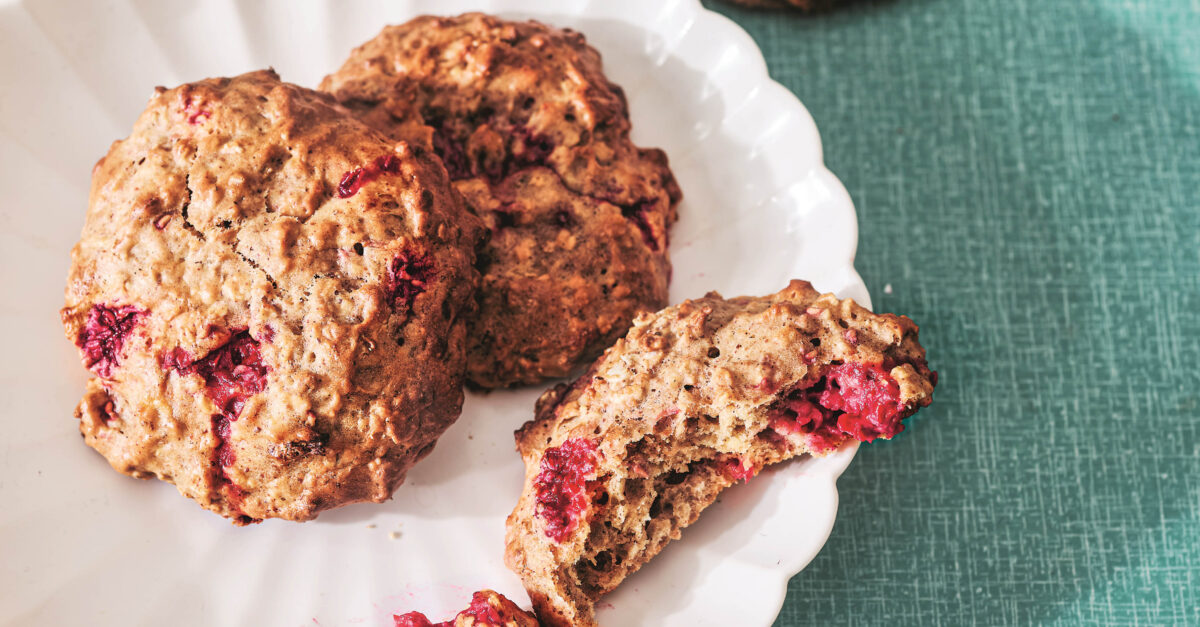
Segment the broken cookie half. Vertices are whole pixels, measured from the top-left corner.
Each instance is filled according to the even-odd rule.
[[[725,488],[755,475],[764,466],[805,454],[824,455],[853,440],[889,439],[904,429],[903,420],[930,403],[937,376],[928,368],[916,325],[908,317],[873,313],[851,301],[817,293],[808,282],[795,281],[772,296],[724,299],[715,293],[639,318],[632,329],[572,384],[561,384],[538,399],[535,418],[516,432],[517,445],[527,468],[521,500],[507,521],[506,562],[523,580],[544,625],[594,625],[594,603],[679,536]]]

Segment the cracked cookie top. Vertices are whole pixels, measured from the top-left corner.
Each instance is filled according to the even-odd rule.
[[[599,54],[576,32],[533,22],[512,22],[477,13],[451,17],[422,17],[387,29],[355,50],[339,71],[325,78],[321,86],[369,124],[393,137],[425,145],[437,152],[469,207],[489,227],[490,237],[478,256],[482,278],[478,311],[469,328],[468,376],[477,386],[496,387],[563,376],[599,353],[627,330],[636,314],[665,306],[670,268],[667,252],[669,227],[675,220],[680,193],[662,150],[639,148],[630,141],[628,108],[621,88],[605,79]]]
[[[240,523],[272,517],[306,521],[322,510],[349,502],[386,499],[461,410],[465,346],[464,320],[477,279],[472,257],[481,229],[476,218],[465,212],[436,157],[420,146],[385,137],[352,117],[329,96],[281,82],[272,70],[157,89],[128,139],[117,141],[95,167],[86,223],[72,257],[61,320],[93,377],[78,411],[85,440],[121,472],[173,482],[183,494]]]

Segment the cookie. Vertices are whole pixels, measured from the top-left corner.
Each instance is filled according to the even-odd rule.
[[[808,12],[824,10],[828,9],[839,2],[839,0],[732,0],[734,3],[753,8],[780,9],[790,8]]]
[[[395,627],[538,627],[538,622],[531,614],[523,610],[504,596],[491,590],[483,590],[474,593],[469,607],[457,614],[454,619],[434,624],[421,612],[411,612],[393,617]]]
[[[284,83],[270,70],[156,90],[128,138],[116,142],[95,167],[85,227],[72,255],[61,321],[93,376],[77,412],[83,439],[121,473],[172,482],[183,495],[240,524],[273,517],[301,521],[349,501],[385,501],[461,411],[466,318],[478,279],[472,255],[483,228],[463,207],[435,156],[419,147],[388,139],[350,115],[327,95]]]
[[[907,317],[872,313],[851,301],[817,293],[807,282],[793,281],[787,288],[768,297],[723,299],[715,293],[637,319],[633,328],[571,385],[561,384],[538,399],[535,418],[517,432],[517,445],[526,466],[524,490],[507,523],[506,563],[521,577],[544,625],[594,625],[595,601],[677,538],[725,488],[753,476],[764,466],[805,454],[824,455],[850,441],[892,437],[903,429],[902,420],[930,402],[937,375],[928,369],[916,326]]]
[[[597,355],[626,331],[638,312],[657,310],[666,304],[669,275],[668,228],[675,221],[680,192],[662,150],[637,148],[629,139],[630,123],[623,91],[604,77],[600,56],[579,33],[534,22],[512,22],[473,12],[459,17],[422,17],[384,31],[356,49],[340,69],[320,85],[368,123],[394,137],[434,148],[470,208],[484,220],[491,233],[478,258],[482,278],[477,312],[469,327],[468,379],[477,386],[492,388],[565,376]]]

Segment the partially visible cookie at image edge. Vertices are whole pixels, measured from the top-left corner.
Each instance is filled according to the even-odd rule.
[[[753,8],[770,9],[795,9],[806,12],[823,11],[831,8],[840,2],[844,2],[847,0],[729,0],[730,2]]]
[[[538,627],[539,623],[533,615],[523,610],[503,595],[491,590],[482,590],[474,593],[468,607],[457,614],[453,619],[433,624],[425,614],[415,611],[393,616],[394,627]]]

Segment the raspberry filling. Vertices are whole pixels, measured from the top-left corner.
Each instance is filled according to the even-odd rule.
[[[238,522],[245,524],[258,521],[240,512],[244,500],[245,494],[241,487],[234,482],[226,469],[233,465],[236,461],[236,454],[232,445],[231,428],[231,420],[226,416],[219,414],[213,414],[211,418],[212,431],[219,442],[213,453],[213,460],[217,466],[215,481],[218,490],[224,493],[232,509],[239,514],[237,518]]]
[[[486,107],[465,117],[486,124],[498,132],[507,133],[509,138],[508,145],[503,154],[471,156],[462,137],[470,134],[470,128],[452,128],[446,111],[435,109],[423,111],[425,122],[432,130],[432,142],[434,151],[442,160],[452,181],[456,181],[481,176],[494,184],[523,168],[546,165],[546,161],[555,148],[555,143],[550,137],[536,132],[522,124],[493,118],[495,112]]]
[[[519,144],[520,150],[513,150],[513,160],[518,167],[526,167],[544,165],[555,148],[554,142],[547,136],[536,132],[524,126],[518,126],[515,130],[516,137],[520,140]]]
[[[82,349],[86,366],[102,378],[110,378],[114,367],[118,366],[124,343],[145,312],[132,306],[110,306],[97,304],[92,307],[88,314],[84,327],[79,333],[76,339],[76,345]]]
[[[165,369],[173,369],[184,375],[198,374],[204,379],[206,395],[220,408],[221,412],[210,417],[212,431],[218,442],[213,453],[213,463],[218,469],[215,482],[219,490],[225,494],[232,509],[239,512],[244,498],[244,491],[232,479],[226,469],[236,463],[236,455],[232,440],[231,423],[238,419],[246,399],[264,390],[269,369],[263,362],[258,341],[251,337],[247,330],[237,331],[224,345],[215,349],[199,360],[192,361],[187,351],[177,347],[160,356],[160,365]],[[258,521],[241,513],[237,518],[238,522],[245,524]]]
[[[451,180],[456,181],[472,177],[472,169],[467,155],[462,145],[451,137],[448,131],[440,125],[433,125],[433,133],[432,142],[435,153],[441,158]]]
[[[732,456],[720,460],[721,468],[725,475],[734,481],[748,481],[758,473],[759,469],[752,464],[743,461],[740,457]]]
[[[827,385],[820,399],[821,405],[831,410],[844,412],[838,419],[838,426],[844,432],[862,441],[870,441],[877,437],[892,438],[904,429],[902,419],[905,415],[905,405],[901,402],[899,384],[879,365],[868,365],[851,363],[835,367],[826,375]]]
[[[187,364],[187,352],[177,348],[164,355],[161,361],[164,367],[170,367],[185,375],[198,374],[204,379],[206,393],[220,409],[223,416],[236,422],[246,399],[264,390],[269,369],[263,362],[259,348],[260,343],[249,335],[249,331],[243,330],[235,333],[227,343],[215,349],[199,360]]]
[[[100,415],[102,422],[107,426],[118,419],[114,404],[112,400],[108,400],[100,409]]]
[[[559,543],[576,528],[580,517],[589,507],[587,477],[596,471],[595,443],[585,439],[576,438],[568,440],[561,445],[546,450],[540,465],[540,471],[534,481],[537,515],[545,521],[545,535]]]
[[[783,435],[800,434],[811,434],[814,445],[823,449],[836,447],[845,436],[869,443],[879,437],[890,438],[901,432],[904,427],[902,420],[909,413],[905,404],[901,402],[899,384],[878,364],[848,363],[832,367],[814,386],[791,393],[775,411],[771,418],[770,427]]]
[[[453,627],[459,618],[474,618],[473,624],[483,627],[503,627],[509,619],[489,603],[489,596],[480,590],[474,593],[469,607],[461,612],[452,620],[436,623],[432,623],[423,613],[414,611],[401,615],[393,615],[394,627]]]
[[[242,524],[247,524],[259,521],[242,513],[241,506],[245,497],[245,492],[234,482],[226,469],[233,465],[236,461],[236,454],[232,443],[231,428],[232,419],[222,414],[213,414],[210,419],[213,432],[219,443],[214,450],[212,460],[216,470],[214,482],[218,490],[225,495],[231,508],[238,513],[237,521]]]
[[[468,608],[459,614],[456,618],[461,617],[471,617],[475,619],[475,625],[490,626],[495,626],[499,627],[505,624],[506,618],[495,608],[490,604],[488,595],[481,592],[477,592],[473,594],[472,600]]]
[[[650,207],[654,204],[653,201],[643,201],[632,205],[619,205],[623,217],[633,222],[640,232],[645,243],[651,250],[656,252],[660,249],[658,243],[653,233],[653,229],[650,223],[648,213]]]
[[[385,286],[388,300],[395,311],[406,311],[410,309],[417,296],[425,291],[435,275],[434,265],[432,259],[428,255],[408,252],[402,252],[389,263],[387,278]]]
[[[194,95],[188,97],[187,101],[183,109],[183,113],[187,116],[188,123],[195,126],[205,119],[211,117],[211,113],[208,109],[203,109],[201,103],[198,102]]]
[[[339,198],[349,198],[355,195],[363,185],[378,178],[385,173],[394,174],[399,172],[401,164],[399,159],[394,155],[384,155],[377,158],[365,167],[357,167],[343,175],[337,188],[337,194]]]
[[[453,627],[454,621],[448,621],[437,623],[433,623],[421,612],[414,611],[401,615],[393,615],[394,627]]]
[[[221,468],[226,468],[232,466],[236,460],[236,454],[231,443],[231,431],[230,420],[225,416],[221,414],[213,414],[211,418],[213,432],[216,436],[219,442],[216,452],[215,457]]]

